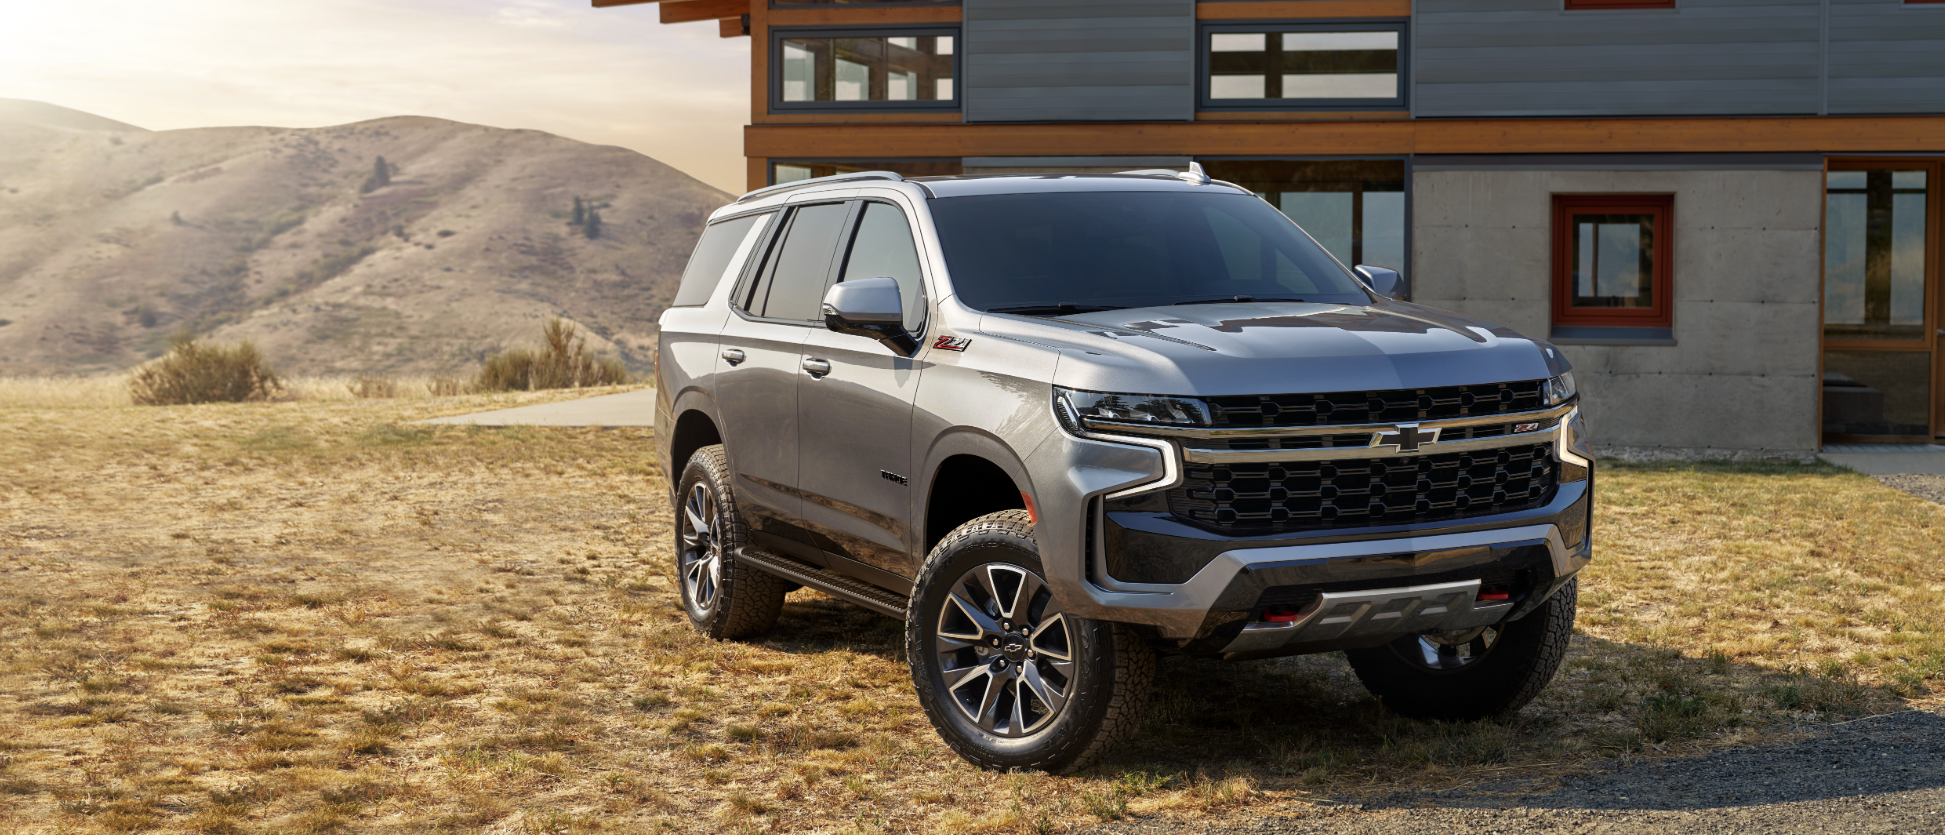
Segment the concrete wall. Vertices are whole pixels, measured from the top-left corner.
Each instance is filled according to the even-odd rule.
[[[1575,368],[1596,442],[1603,446],[1680,455],[1807,455],[1817,444],[1821,173],[1813,170],[1414,170],[1414,300],[1503,324],[1525,334],[1546,339],[1551,329],[1551,195],[1558,193],[1674,193],[1674,346],[1609,346],[1560,344]]]

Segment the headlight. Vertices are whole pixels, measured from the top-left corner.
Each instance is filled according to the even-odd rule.
[[[1559,405],[1570,401],[1576,397],[1577,390],[1573,375],[1569,371],[1548,380],[1543,384],[1542,395],[1546,405],[1550,407]]]
[[[1211,424],[1208,405],[1199,399],[1167,395],[1102,393],[1078,391],[1055,387],[1057,408],[1064,422],[1077,421],[1082,418],[1126,423],[1189,426],[1207,426]]]

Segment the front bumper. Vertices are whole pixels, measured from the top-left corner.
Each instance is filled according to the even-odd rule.
[[[1112,527],[1100,501],[1092,503],[1082,547],[1085,577],[1075,584],[1086,594],[1074,614],[1097,619],[1149,625],[1184,653],[1238,657],[1286,654],[1373,645],[1403,634],[1465,628],[1523,616],[1560,588],[1591,560],[1592,465],[1576,413],[1563,419],[1553,438],[1555,460],[1573,471],[1543,505],[1509,513],[1420,525],[1379,526],[1273,537],[1227,538],[1201,531],[1160,545],[1202,553],[1191,576],[1181,583],[1132,583],[1114,578],[1106,534]],[[1167,486],[1180,477],[1169,471],[1151,484],[1095,493],[1110,498]],[[1473,583],[1471,597],[1461,594],[1464,583]],[[1481,601],[1478,594],[1490,588],[1492,599]],[[1269,613],[1296,619],[1266,620]]]

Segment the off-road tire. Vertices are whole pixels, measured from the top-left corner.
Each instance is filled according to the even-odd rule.
[[[739,512],[731,487],[731,470],[722,444],[699,448],[686,463],[676,494],[674,544],[678,590],[686,614],[697,631],[716,640],[734,640],[761,635],[775,626],[788,588],[787,582],[736,559],[736,550],[748,544],[748,528]],[[716,537],[720,551],[720,580],[712,606],[701,612],[690,598],[689,586],[682,577],[682,563],[685,502],[694,488],[700,484],[712,495],[719,520]]]
[[[1515,712],[1533,700],[1553,678],[1564,658],[1573,629],[1577,600],[1577,579],[1568,582],[1538,608],[1517,621],[1504,624],[1501,636],[1490,652],[1459,669],[1436,672],[1407,660],[1405,654],[1417,649],[1417,636],[1409,636],[1384,646],[1346,651],[1349,663],[1368,691],[1393,711],[1412,718],[1449,721],[1472,721]]]
[[[1155,651],[1125,625],[1064,616],[1072,623],[1069,648],[1075,662],[1068,700],[1045,727],[1022,737],[1008,738],[985,732],[967,718],[948,691],[931,647],[951,586],[968,571],[987,563],[1009,563],[1045,578],[1028,512],[1010,509],[980,517],[955,529],[931,551],[920,573],[906,619],[906,653],[921,706],[943,740],[964,759],[980,767],[999,770],[1026,769],[1061,773],[1085,768],[1136,733],[1155,678]]]

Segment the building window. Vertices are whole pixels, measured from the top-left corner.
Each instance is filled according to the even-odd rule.
[[[867,171],[890,171],[905,177],[934,176],[956,176],[964,172],[959,158],[946,159],[842,160],[772,160],[770,164],[770,184],[779,184],[814,178]]]
[[[1209,176],[1250,189],[1289,217],[1346,266],[1368,265],[1389,268],[1407,274],[1405,177],[1403,160],[1204,160]]]
[[[1665,331],[1672,328],[1672,195],[1555,195],[1553,208],[1554,246],[1553,319],[1554,328],[1639,328]]]
[[[956,88],[956,29],[841,31],[772,28],[773,49],[771,100],[772,110],[819,109],[868,110],[903,109],[953,109],[959,106]]]
[[[1569,10],[1645,9],[1676,9],[1676,0],[1564,0],[1564,9]]]
[[[1205,109],[1329,109],[1404,108],[1404,22],[1341,24],[1213,24],[1202,27],[1201,55],[1204,71],[1200,106]]]

